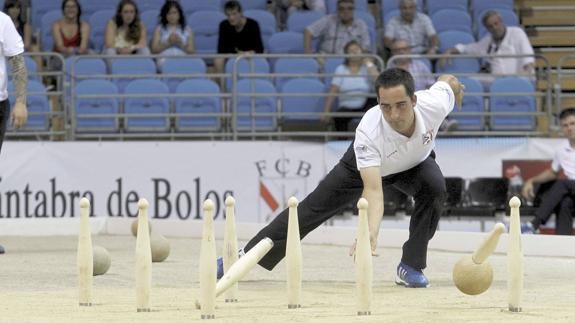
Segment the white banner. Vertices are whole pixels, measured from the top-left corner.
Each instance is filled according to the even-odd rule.
[[[149,215],[155,219],[188,220],[202,218],[202,202],[209,197],[216,205],[216,220],[222,221],[225,197],[232,194],[236,199],[237,221],[242,222],[267,222],[283,209],[289,196],[295,196],[301,201],[337,162],[349,146],[349,142],[317,143],[283,142],[191,142],[53,142],[5,142],[0,159],[0,225],[10,223],[10,230],[18,234],[15,223],[21,221],[23,225],[37,219],[77,218],[79,197],[86,196],[92,201],[92,217],[119,218],[136,217],[138,198],[147,198],[150,204]],[[438,162],[445,176],[459,176],[465,178],[488,176],[501,177],[502,159],[551,159],[554,151],[566,139],[495,138],[491,139],[439,139],[436,148]]]
[[[111,142],[101,143],[91,142],[35,143],[7,142],[2,150],[0,180],[0,218],[72,218],[78,216],[78,202],[81,196],[87,196],[92,202],[92,217],[133,217],[137,215],[137,203],[139,198],[147,198],[150,204],[149,212],[152,217],[160,219],[201,219],[203,201],[209,197],[216,205],[216,219],[223,219],[224,199],[230,194],[236,198],[238,219],[247,222],[262,222],[278,213],[289,196],[293,195],[300,199],[306,196],[325,174],[324,145],[317,143],[265,142],[163,142],[159,143],[143,142]]]

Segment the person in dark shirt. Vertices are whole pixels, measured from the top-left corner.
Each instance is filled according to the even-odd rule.
[[[218,54],[228,54],[263,53],[263,44],[259,24],[254,20],[243,15],[241,4],[236,0],[226,2],[224,9],[227,19],[222,21],[219,26]],[[214,60],[214,66],[217,73],[224,73],[225,58],[218,58]]]

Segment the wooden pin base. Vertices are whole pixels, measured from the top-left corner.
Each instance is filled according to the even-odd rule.
[[[358,311],[357,314],[359,316],[366,316],[371,315],[371,311]]]
[[[151,309],[149,308],[139,308],[138,307],[137,312],[151,312]]]
[[[211,314],[213,315],[201,315],[201,319],[215,319],[215,314]]]
[[[84,306],[88,307],[92,306],[92,303],[79,303],[79,306]]]
[[[522,310],[522,308],[521,307],[517,307],[509,306],[509,311],[512,312],[521,312]]]
[[[288,304],[288,309],[294,309],[301,308],[301,304]]]

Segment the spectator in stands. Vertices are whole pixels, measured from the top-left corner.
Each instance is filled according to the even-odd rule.
[[[563,133],[567,140],[556,152],[550,168],[535,176],[527,180],[524,184],[522,194],[525,198],[531,199],[534,198],[534,185],[555,181],[550,188],[546,192],[542,194],[540,206],[536,209],[534,218],[532,221],[522,225],[522,233],[534,233],[538,231],[541,224],[544,224],[556,210],[556,234],[561,235],[573,235],[573,218],[575,214],[575,108],[570,108],[562,111],[559,117],[561,126]],[[559,172],[562,170],[567,179],[559,179]]]
[[[388,22],[385,28],[384,40],[384,44],[387,48],[391,48],[393,41],[397,39],[402,39],[409,40],[409,44],[411,48],[411,53],[416,54],[436,54],[439,47],[439,42],[436,31],[430,18],[426,15],[417,11],[416,0],[400,0],[399,6],[400,10],[400,16],[394,17]]]
[[[431,70],[422,60],[407,58],[398,58],[390,61],[387,68],[397,67],[408,71],[413,76],[415,84],[415,90],[418,91],[427,89],[435,83]],[[407,55],[411,54],[411,49],[408,41],[399,39],[393,41],[390,49],[392,57],[398,55]],[[457,120],[451,119],[448,115],[440,127],[440,131],[451,131],[456,129],[458,125]]]
[[[490,10],[482,18],[482,22],[489,33],[477,42],[468,44],[458,44],[453,48],[447,50],[445,54],[458,54],[487,55],[533,55],[534,52],[526,34],[520,27],[510,26],[506,26],[498,11]],[[515,74],[528,75],[532,75],[534,71],[534,57],[528,56],[527,57],[507,58],[501,58],[493,57],[485,59],[482,68],[483,72],[497,75],[498,74],[517,75]]]
[[[171,0],[167,0],[162,7],[160,13],[160,23],[155,29],[152,40],[151,48],[152,54],[159,54],[165,56],[173,56],[190,54],[194,54],[194,45],[193,32],[186,24],[186,19],[179,1]],[[157,60],[161,67],[164,58]]]
[[[120,55],[135,54],[150,54],[150,50],[147,46],[146,26],[141,22],[137,5],[133,0],[121,0],[118,5],[115,17],[107,23],[105,34],[105,53],[111,55],[122,54]]]
[[[366,24],[363,20],[354,18],[354,0],[337,0],[337,15],[328,15],[320,19],[307,27],[304,32],[304,45],[305,53],[311,54],[316,51],[312,47],[312,38],[319,37],[320,39],[319,51],[322,53],[333,54],[343,54],[345,45],[352,40],[357,41],[365,51],[372,51],[371,43],[368,28]]]
[[[283,30],[286,24],[287,18],[291,13],[297,11],[304,11],[308,10],[320,12],[324,14],[326,13],[326,7],[325,0],[275,0],[276,6],[276,13],[279,18],[280,24]]]
[[[250,18],[244,16],[241,5],[237,0],[232,0],[225,3],[224,9],[227,19],[222,21],[219,26],[218,54],[246,54],[263,53],[263,43],[260,28],[258,22]],[[214,60],[214,66],[217,73],[223,73],[225,64],[225,58],[218,58]]]
[[[29,53],[35,53],[40,52],[40,48],[38,43],[33,41],[32,28],[30,24],[24,19],[24,15],[23,8],[21,0],[6,0],[4,3],[3,12],[7,14],[12,20],[19,34],[23,40],[24,46],[25,51]],[[35,60],[39,70],[43,65],[42,58],[39,56],[34,56],[34,60]]]
[[[388,68],[396,67],[401,68],[409,72],[414,78],[416,91],[425,90],[435,83],[435,82],[430,69],[423,61],[417,59],[405,58],[398,58],[390,61],[388,65]],[[411,54],[411,48],[408,41],[401,39],[395,39],[390,46],[392,57],[398,55],[407,55]]]
[[[371,93],[373,83],[379,74],[378,70],[374,63],[369,59],[365,57],[358,56],[356,57],[346,57],[344,63],[338,66],[335,70],[328,96],[325,101],[324,112],[327,114],[322,117],[322,123],[329,123],[331,118],[327,113],[331,112],[335,96],[339,94],[338,101],[338,107],[334,112],[364,112],[376,105],[378,100],[365,96]],[[350,121],[355,118],[360,118],[363,116],[359,115],[355,117],[334,117],[334,125],[336,131],[355,131],[355,128],[350,128]],[[344,50],[346,55],[361,55],[363,51],[358,41],[352,40],[345,45]]]
[[[54,51],[59,53],[66,57],[73,55],[86,54],[89,52],[89,42],[90,28],[89,24],[84,21],[81,21],[81,12],[82,14],[80,3],[76,0],[64,0],[62,3],[62,9],[63,17],[52,24],[52,34],[54,41]]]

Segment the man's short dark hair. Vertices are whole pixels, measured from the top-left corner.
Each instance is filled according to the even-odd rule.
[[[242,7],[239,1],[233,0],[229,0],[231,1],[227,1],[224,6],[224,12],[235,10],[236,10],[241,13],[242,11]]]
[[[575,116],[575,107],[573,108],[569,108],[562,110],[560,114],[559,115],[559,120],[561,121],[570,116]]]
[[[404,86],[406,93],[409,97],[413,96],[415,91],[414,88],[415,88],[413,76],[407,71],[403,69],[399,68],[390,68],[383,71],[377,78],[375,82],[375,90],[378,95],[380,87],[385,89],[402,85]]]

